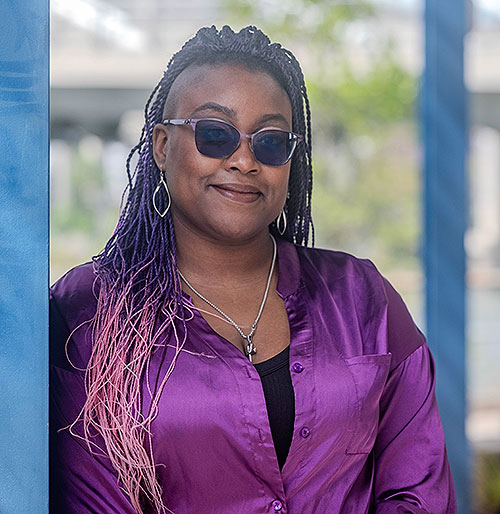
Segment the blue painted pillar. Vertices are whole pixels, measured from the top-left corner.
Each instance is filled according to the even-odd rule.
[[[423,96],[424,176],[424,196],[425,230],[424,253],[426,284],[426,312],[428,340],[436,359],[438,376],[437,395],[446,436],[448,452],[454,478],[460,514],[470,513],[468,472],[469,464],[465,427],[465,265],[464,236],[467,215],[466,188],[467,124],[463,59],[467,16],[465,0],[426,0],[425,23],[425,68],[423,84]]]
[[[49,96],[49,0],[1,0],[0,5],[1,28],[0,33],[0,513],[41,514],[48,512],[48,303],[47,297],[48,275],[48,176],[49,122],[48,100]]]

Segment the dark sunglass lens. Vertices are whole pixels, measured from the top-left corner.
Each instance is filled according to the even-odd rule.
[[[215,158],[223,158],[232,154],[238,145],[239,139],[239,135],[237,131],[227,123],[209,120],[202,120],[197,122],[195,133],[195,140],[198,151],[207,156]]]
[[[279,166],[285,164],[291,156],[296,144],[296,136],[289,132],[278,130],[267,130],[260,133],[254,138],[253,145],[255,156],[258,160],[264,164],[274,166]]]

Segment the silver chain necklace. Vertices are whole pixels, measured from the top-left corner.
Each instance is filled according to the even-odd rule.
[[[272,234],[269,234],[273,242],[273,255],[268,278],[263,298],[256,318],[252,325],[249,333],[245,335],[244,333],[237,323],[213,303],[196,290],[183,275],[179,269],[178,272],[181,277],[188,287],[199,297],[223,316],[230,322],[246,342],[244,350],[245,355],[249,358],[250,362],[252,362],[252,357],[257,351],[252,339],[267,299],[275,263],[277,252],[277,244]]]

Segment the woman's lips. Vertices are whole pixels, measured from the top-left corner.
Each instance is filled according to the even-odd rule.
[[[249,203],[257,201],[261,195],[260,191],[250,186],[237,185],[233,184],[221,184],[217,185],[211,185],[218,193],[227,198],[236,201],[245,203]]]

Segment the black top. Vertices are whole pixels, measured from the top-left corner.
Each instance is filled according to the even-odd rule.
[[[268,414],[272,436],[280,469],[282,468],[288,454],[293,434],[295,411],[294,392],[291,379],[289,367],[289,345],[283,351],[268,360],[255,364],[255,367],[261,378]]]

